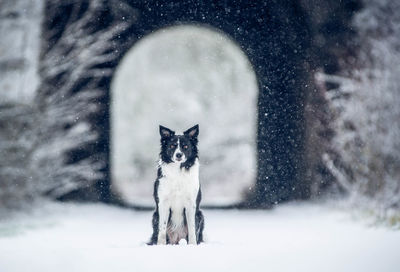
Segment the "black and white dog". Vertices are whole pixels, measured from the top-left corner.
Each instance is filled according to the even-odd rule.
[[[203,241],[204,218],[199,206],[201,199],[201,193],[199,181],[199,165],[197,144],[198,142],[199,126],[196,125],[184,132],[183,135],[175,135],[175,132],[160,125],[161,145],[160,159],[159,161],[157,178],[154,185],[154,197],[156,204],[156,209],[152,217],[153,233],[149,245],[159,244],[178,244],[181,239],[185,239],[190,244],[198,244]]]

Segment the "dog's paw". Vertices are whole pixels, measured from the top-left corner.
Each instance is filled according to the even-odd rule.
[[[165,239],[162,238],[160,239],[158,239],[157,244],[158,245],[166,245],[166,239],[164,238]]]
[[[187,243],[186,239],[181,239],[178,244],[181,245],[187,245]]]

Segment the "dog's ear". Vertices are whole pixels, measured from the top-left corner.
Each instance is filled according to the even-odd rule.
[[[167,138],[172,136],[175,135],[175,132],[167,128],[160,125],[159,127],[159,131],[161,136],[161,138]]]
[[[190,128],[184,132],[184,135],[186,135],[192,138],[197,138],[197,137],[199,134],[199,126],[198,124]]]

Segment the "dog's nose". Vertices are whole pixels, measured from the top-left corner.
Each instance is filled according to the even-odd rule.
[[[182,153],[177,153],[176,156],[177,158],[181,158],[182,157]]]

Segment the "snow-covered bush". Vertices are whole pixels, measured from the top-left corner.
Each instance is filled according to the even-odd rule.
[[[43,196],[49,196],[55,198],[76,189],[89,186],[102,176],[100,170],[104,162],[95,162],[90,158],[69,164],[70,152],[80,148],[96,140],[97,136],[90,128],[88,123],[74,118],[76,113],[71,113],[74,109],[81,110],[90,106],[87,99],[91,98],[90,93],[81,93],[69,98],[64,99],[59,103],[51,103],[41,110],[35,102],[30,105],[13,103],[0,104],[0,179],[1,184],[0,193],[0,206],[10,208],[20,208],[25,202]],[[72,123],[67,126],[67,122]]]
[[[52,191],[53,196],[61,196],[79,189],[78,195],[93,199],[109,199],[109,188],[104,182],[102,176],[107,172],[108,111],[108,104],[109,98],[108,89],[115,66],[124,51],[124,47],[127,40],[120,37],[132,24],[138,14],[127,4],[121,1],[85,0],[74,2],[69,1],[47,0],[46,5],[46,14],[43,25],[43,35],[42,60],[40,70],[42,82],[38,97],[39,109],[45,109],[44,113],[47,119],[45,132],[45,137],[52,145],[59,147],[59,141],[69,141],[69,136],[72,145],[61,146],[59,150],[49,155],[56,157],[60,154],[65,154],[67,163],[60,164],[60,170],[65,180],[71,179],[75,182],[63,185]]]
[[[112,70],[99,66],[118,57],[114,49],[115,45],[113,41],[119,33],[128,27],[128,22],[124,22],[97,30],[93,23],[99,14],[105,9],[107,4],[103,1],[89,1],[87,5],[78,5],[65,1],[63,5],[71,5],[72,9],[68,23],[64,29],[57,28],[46,33],[45,42],[55,35],[58,38],[51,44],[44,44],[39,68],[39,49],[41,12],[37,12],[30,24],[21,24],[21,34],[32,32],[32,26],[36,35],[34,41],[21,39],[21,48],[26,48],[26,54],[21,50],[15,52],[15,57],[25,59],[21,63],[25,65],[19,69],[13,69],[8,64],[1,72],[7,83],[0,86],[0,207],[19,207],[29,199],[33,199],[43,196],[57,198],[75,190],[89,187],[102,178],[106,160],[92,150],[100,135],[92,127],[92,117],[103,109],[98,99],[104,92],[98,88],[107,76],[111,76]],[[45,9],[63,13],[62,4],[57,1],[47,1]],[[24,71],[33,69],[35,75],[40,74],[41,84],[33,83],[30,77],[25,76]],[[10,27],[18,24],[20,19],[25,22],[24,16],[14,16],[9,29],[1,28],[2,32],[14,30]],[[21,10],[17,4],[32,4],[32,1],[19,0],[15,6],[10,4],[10,15],[13,9]],[[13,54],[6,52],[6,62],[11,63],[8,59]],[[15,87],[19,90],[7,91],[7,86]],[[62,36],[58,37],[56,31],[62,31]],[[16,38],[10,35],[9,43]],[[33,90],[26,92],[27,85]]]
[[[0,208],[18,208],[28,199],[32,199],[34,188],[32,180],[33,176],[29,168],[30,158],[35,145],[36,138],[34,130],[37,116],[35,108],[32,104],[39,82],[38,70],[40,39],[40,27],[44,1],[14,0],[16,1],[0,1],[0,58]]]
[[[380,216],[385,217],[388,211],[400,209],[400,82],[400,12],[400,2],[393,0],[369,0],[364,3],[365,7],[354,19],[354,27],[358,34],[360,50],[356,67],[352,67],[338,75],[317,74],[316,81],[328,83],[332,86],[339,86],[325,93],[334,117],[333,127],[335,131],[335,135],[332,140],[333,153],[329,155],[325,153],[324,160],[331,173],[343,189],[350,194],[355,203],[365,205]]]
[[[33,142],[31,138],[34,134],[29,132],[34,120],[34,115],[31,107],[25,105],[8,103],[2,103],[0,106],[0,191],[0,207],[11,208],[17,208],[21,206],[23,201],[32,198],[33,192],[32,175],[29,170],[29,165],[30,155],[33,149]]]

